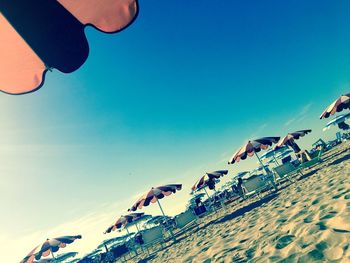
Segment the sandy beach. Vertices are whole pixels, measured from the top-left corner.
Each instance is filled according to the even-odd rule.
[[[221,209],[218,214],[205,217],[199,221],[199,228],[194,228],[179,238],[177,243],[171,244],[147,258],[141,256],[135,261],[144,262],[281,262],[350,262],[350,251],[349,247],[350,237],[350,157],[349,142],[345,142],[324,154],[324,162],[308,170],[304,170],[304,175],[293,184],[287,183],[281,185],[278,193],[264,196],[261,200],[254,198],[227,206],[226,210]]]

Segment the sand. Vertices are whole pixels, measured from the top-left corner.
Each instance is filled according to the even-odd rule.
[[[190,229],[187,234],[179,237],[177,243],[168,245],[165,249],[156,252],[148,258],[145,254],[132,260],[142,262],[281,262],[350,262],[350,142],[345,142],[324,154],[324,162],[308,170],[304,170],[304,175],[293,184],[287,183],[281,185],[281,190],[276,194],[264,196],[262,200],[254,198],[239,203],[231,204],[216,214],[199,219],[199,228]]]

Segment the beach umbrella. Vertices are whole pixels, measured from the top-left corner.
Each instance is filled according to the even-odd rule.
[[[291,154],[292,152],[293,154],[293,151],[289,149],[285,151],[277,155],[276,154],[276,159],[282,159],[287,156]]]
[[[256,156],[260,164],[264,167],[264,166],[260,158],[260,157],[256,154],[262,150],[265,150],[274,143],[277,143],[280,138],[281,137],[265,137],[258,139],[249,141],[236,151],[229,161],[228,164],[235,164],[233,163],[238,162],[241,160],[245,160],[248,156],[250,157],[254,155]],[[265,170],[267,174],[269,172]]]
[[[328,118],[330,115],[334,115],[336,112],[340,112],[345,109],[350,109],[350,92],[349,94],[343,95],[341,96],[337,99],[330,105],[328,106],[320,116],[320,119],[324,118]]]
[[[129,238],[133,236],[134,236],[135,233],[128,233],[128,234],[121,236],[116,237],[104,240],[100,245],[98,245],[97,249],[103,248],[107,246],[108,245],[113,245],[124,242]]]
[[[191,188],[193,192],[203,189],[205,189],[204,190],[208,196],[209,198],[209,196],[205,188],[208,184],[210,181],[215,181],[213,180],[218,179],[228,173],[228,170],[219,170],[209,173],[207,173],[198,180]]]
[[[66,253],[62,253],[64,254],[57,255],[55,261],[58,262],[64,261],[70,258],[74,257],[79,253],[77,252],[68,252]]]
[[[140,217],[135,219],[131,222],[126,225],[129,227],[135,225],[136,228],[139,233],[140,231],[139,227],[138,225],[143,221],[145,221],[151,218],[153,216],[149,215],[144,215]]]
[[[129,214],[120,216],[116,222],[111,226],[107,228],[107,230],[103,233],[109,233],[116,230],[116,229],[120,229],[124,226],[129,235],[129,232],[126,226],[128,224],[144,215],[144,213],[131,213]]]
[[[76,235],[78,236],[65,236],[49,239],[48,239],[43,243],[34,248],[21,262],[22,263],[32,263],[35,259],[40,261],[41,257],[46,257],[50,255],[50,253],[55,260],[54,252],[57,252],[60,248],[64,248],[67,244],[71,244],[73,242],[77,239],[81,239],[81,235]]]
[[[247,156],[251,157],[251,156],[255,155],[259,162],[262,167],[265,168],[265,167],[263,163],[257,153],[261,151],[262,150],[266,150],[270,146],[272,146],[272,144],[277,143],[280,138],[281,137],[263,137],[263,138],[252,140],[249,141],[236,151],[231,158],[228,163],[229,164],[234,164],[235,162],[239,162],[240,160],[244,160],[248,157]],[[267,174],[268,174],[268,170],[264,169],[266,173]]]
[[[240,172],[233,177],[234,181],[235,180],[239,178],[241,178],[247,174],[249,174],[249,172],[247,171],[242,171],[244,172]]]
[[[266,163],[268,164],[274,162],[275,162],[276,165],[280,165],[279,164],[276,157],[277,154],[282,153],[288,150],[288,148],[287,146],[284,146],[280,147],[275,147],[271,149],[268,150],[268,151],[261,155],[261,160],[272,158],[271,160]]]
[[[139,198],[128,211],[136,211],[137,209],[141,209],[145,206],[147,206],[151,203],[155,203],[157,202],[160,209],[163,215],[165,216],[165,214],[160,204],[159,199],[161,199],[172,194],[172,193],[176,193],[177,190],[181,190],[182,188],[182,184],[170,184],[168,185],[161,186],[155,187],[153,187],[146,193]]]
[[[280,139],[276,145],[276,148],[281,147],[285,145],[289,146],[293,149],[295,153],[300,152],[301,149],[300,148],[295,142],[295,140],[298,140],[299,138],[304,136],[312,131],[311,129],[306,129],[308,130],[302,130],[290,133],[289,133],[284,137]]]
[[[0,91],[12,94],[21,94],[31,92],[40,88],[43,84],[46,72],[54,68],[64,73],[70,73],[76,70],[86,61],[89,51],[88,43],[84,32],[85,26],[91,26],[103,32],[112,33],[121,31],[133,22],[138,12],[138,5],[137,0],[106,0],[102,1],[92,0],[77,1],[67,0],[48,1],[44,0],[29,1],[25,0],[1,0],[0,5],[0,73]]]
[[[262,151],[260,150],[265,150],[274,143],[277,143],[280,138],[281,137],[265,137],[258,139],[249,141],[236,151],[229,161],[228,164],[232,164],[241,160],[243,160],[247,158],[247,156],[252,157],[250,156],[257,155],[256,153]],[[260,160],[261,161],[259,157],[258,160]]]
[[[339,129],[343,130],[347,130],[349,129],[349,125],[345,123],[345,120],[349,118],[350,118],[350,113],[346,114],[343,114],[338,116],[326,124],[326,125],[323,129],[323,131],[325,131],[329,129],[333,126],[338,126]]]
[[[171,219],[171,217],[162,215],[157,215],[159,216],[154,216],[148,220],[145,224],[148,225],[158,225]]]
[[[54,263],[55,259],[51,258],[47,258],[45,259],[41,259],[37,261],[33,261],[33,263]]]

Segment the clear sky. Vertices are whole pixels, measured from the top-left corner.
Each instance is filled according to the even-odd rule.
[[[262,136],[280,136],[299,129],[311,128],[314,132],[300,140],[300,146],[307,148],[319,137],[333,138],[337,128],[322,133],[322,128],[328,121],[317,119],[326,106],[339,96],[350,91],[350,1],[271,1],[193,0],[159,1],[140,1],[140,13],[134,24],[119,34],[104,34],[91,28],[85,29],[90,45],[90,57],[79,71],[67,75],[56,71],[48,73],[44,87],[36,93],[20,96],[0,95],[1,110],[0,115],[0,208],[0,251],[3,262],[18,262],[33,248],[48,237],[64,235],[83,234],[83,239],[61,251],[87,251],[95,247],[101,240],[115,235],[106,236],[101,233],[133,204],[139,195],[153,186],[169,183],[183,183],[183,190],[161,201],[166,213],[173,215],[183,210],[191,187],[202,174],[218,169],[229,169],[231,175],[256,165],[256,160],[250,159],[228,167],[227,162],[232,153],[247,139]],[[144,213],[160,214],[157,206],[149,206]]]

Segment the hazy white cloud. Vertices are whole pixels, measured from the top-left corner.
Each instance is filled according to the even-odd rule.
[[[302,108],[297,113],[292,116],[295,116],[291,118],[284,123],[284,126],[290,126],[291,124],[300,122],[306,118],[307,114],[310,110],[313,105],[313,103],[311,102],[307,104]]]

